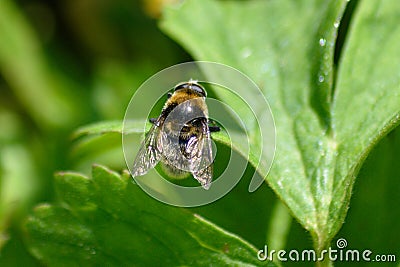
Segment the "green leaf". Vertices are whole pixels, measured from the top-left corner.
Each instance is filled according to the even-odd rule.
[[[81,171],[88,172],[93,162],[105,164],[113,167],[117,169],[123,169],[125,166],[122,149],[121,135],[123,131],[123,125],[122,121],[102,121],[80,127],[73,133],[71,138],[75,141],[73,148],[71,151],[71,157],[75,167]],[[124,134],[142,134],[144,130],[145,122],[141,121],[130,121],[125,124]]]
[[[392,57],[400,52],[400,47],[394,43],[400,41],[400,30],[396,27],[400,21],[398,14],[400,10],[400,3],[396,1],[385,1],[381,2],[369,1],[362,1],[358,8],[345,45],[342,61],[339,67],[337,84],[332,105],[332,125],[337,156],[334,176],[332,194],[334,200],[330,206],[331,212],[330,217],[340,216],[329,228],[330,232],[339,229],[344,220],[354,178],[365,159],[377,142],[398,125],[400,117],[400,73],[396,70],[400,69],[400,62]]]
[[[274,116],[277,135],[275,160],[270,174],[266,179],[271,187],[286,204],[297,219],[311,233],[317,251],[325,248],[339,230],[346,216],[354,180],[362,163],[374,144],[398,124],[400,109],[400,86],[399,61],[393,58],[400,53],[398,43],[400,39],[400,32],[396,26],[400,22],[398,1],[361,1],[356,12],[339,63],[337,80],[333,61],[335,44],[338,27],[347,2],[334,0],[328,1],[274,1],[224,2],[207,0],[203,1],[185,1],[181,6],[167,9],[161,25],[163,30],[188,50],[196,59],[220,62],[241,70],[256,82],[269,102]],[[267,169],[257,169],[263,176],[267,176]],[[263,110],[255,109],[261,114]]]
[[[346,222],[338,235],[338,238],[346,238],[349,247],[358,248],[367,248],[375,254],[379,253],[386,254],[393,254],[399,257],[400,245],[398,241],[400,236],[400,229],[398,226],[398,218],[400,218],[400,207],[398,204],[400,197],[400,165],[397,163],[400,156],[400,128],[398,127],[381,141],[372,151],[361,168],[358,180],[354,189],[354,196],[352,201],[352,205],[347,217]],[[369,234],[361,235],[355,235],[353,234],[361,231]]]
[[[77,139],[84,137],[94,138],[98,136],[112,134],[116,133],[121,134],[142,134],[150,129],[150,124],[139,120],[130,120],[125,122],[125,128],[122,121],[103,121],[83,126],[78,129],[73,133],[72,138]],[[217,132],[212,135],[215,139],[222,143],[230,145],[230,141],[229,137],[224,130]]]
[[[4,246],[1,250],[0,262],[0,266],[19,266],[38,267],[42,266],[39,261],[32,256],[27,250],[24,244],[22,239],[15,230],[11,230],[8,234],[10,239]]]
[[[98,164],[100,162],[119,169],[124,168],[125,164],[122,153],[121,138],[122,134],[127,135],[136,134],[139,143],[139,138],[150,129],[150,124],[140,120],[130,120],[125,122],[125,127],[122,121],[102,121],[80,127],[72,134],[72,139],[76,142],[71,152],[72,159],[77,162],[77,168],[82,170],[82,165],[86,165],[85,160],[92,162],[95,160]],[[223,130],[212,134],[212,139],[229,147],[231,147],[231,140],[227,132]],[[236,144],[232,144],[235,149],[240,152],[241,151]],[[231,134],[235,134],[235,132],[231,132]],[[256,160],[253,156],[253,160],[256,161]]]
[[[257,258],[257,250],[247,242],[236,236],[227,232],[197,215],[180,208],[172,207],[159,202],[146,195],[138,186],[132,183],[129,175],[120,175],[100,166],[93,166],[92,179],[76,173],[61,173],[57,174],[55,183],[60,202],[53,204],[44,204],[36,208],[33,215],[29,218],[26,225],[29,236],[29,243],[32,253],[46,265],[53,266],[89,265],[94,266],[104,265],[119,266],[174,266],[181,265],[200,266],[216,264],[230,266],[255,266],[272,263],[260,262]]]
[[[222,225],[230,231],[245,237],[260,249],[265,243],[265,235],[264,222],[268,221],[269,216],[273,216],[270,209],[263,209],[265,203],[271,203],[271,207],[276,202],[280,205],[273,194],[272,190],[266,186],[261,187],[256,193],[250,194],[247,189],[249,182],[254,174],[254,169],[249,166],[239,184],[226,196],[210,205],[191,209],[191,211],[203,215],[219,225]],[[82,157],[88,158],[88,161],[94,161],[98,162],[99,156],[103,155],[107,149],[113,149],[120,150],[121,136],[123,128],[122,122],[116,121],[104,121],[81,127],[73,135],[77,142],[72,152],[73,158],[79,158],[79,164],[82,164]],[[224,159],[229,158],[230,154],[231,140],[224,129],[220,131],[212,134],[212,139],[224,146],[218,145],[217,159],[213,167],[217,175],[225,170],[225,164]],[[125,134],[132,135],[136,135],[137,142],[136,145],[140,144],[140,138],[143,134],[143,129],[146,122],[137,120],[126,121]],[[282,228],[282,218],[276,218],[277,228]],[[257,217],[252,216],[255,209],[258,210]],[[250,204],[254,209],[250,210],[246,208]],[[122,165],[125,164],[123,159],[119,159]],[[236,219],[238,217],[244,218],[238,222]],[[232,147],[237,150],[236,144],[232,144]],[[260,230],[256,232],[252,230],[255,228]],[[146,131],[150,128],[146,126]],[[130,173],[126,174],[130,177]]]
[[[118,133],[122,134],[123,130],[123,121],[100,121],[102,122],[91,123],[93,124],[83,126],[79,128],[73,133],[72,138],[77,139],[84,136],[95,135],[99,135],[111,133]],[[143,133],[144,123],[143,121],[136,121],[132,120],[126,122],[124,134],[139,133]]]

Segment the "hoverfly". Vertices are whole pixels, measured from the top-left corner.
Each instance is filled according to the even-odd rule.
[[[211,183],[213,174],[213,159],[210,133],[220,131],[219,127],[215,125],[209,125],[211,122],[208,117],[208,109],[205,102],[206,92],[204,88],[194,80],[181,83],[175,86],[173,92],[168,93],[168,98],[158,118],[153,118],[148,120],[153,124],[141,146],[134,162],[132,172],[132,176],[141,176],[145,174],[160,161],[163,165],[167,173],[175,177],[184,177],[191,173],[196,180],[201,184],[204,189],[208,189]]]

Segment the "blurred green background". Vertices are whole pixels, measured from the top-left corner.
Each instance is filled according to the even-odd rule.
[[[162,69],[178,63],[192,60],[191,56],[158,29],[157,25],[163,4],[179,1],[168,0],[117,1],[101,0],[20,1],[0,0],[0,193],[0,266],[39,266],[39,262],[30,255],[24,244],[24,231],[22,225],[27,215],[36,204],[54,200],[53,173],[60,170],[73,170],[89,174],[91,163],[104,164],[116,170],[121,170],[125,167],[119,139],[114,137],[84,151],[77,149],[71,135],[79,126],[103,120],[122,120],[127,105],[135,89],[150,76]],[[399,230],[392,231],[399,216],[399,209],[395,207],[399,199],[399,169],[395,167],[397,154],[392,149],[400,147],[400,135],[398,129],[388,136],[371,154],[361,172],[354,191],[354,198],[345,224],[338,236],[347,238],[351,247],[368,248],[381,253],[395,253],[398,248]],[[281,209],[273,206],[279,201],[265,184],[250,200],[262,207],[267,206],[266,210],[256,211],[256,218],[250,209],[238,212],[250,218],[243,222],[233,220],[237,205],[246,191],[247,181],[243,181],[231,194],[215,204],[214,209],[200,208],[194,209],[220,226],[243,237],[259,248],[266,244],[266,232],[276,230],[268,220]],[[312,247],[312,242],[306,231],[296,222],[288,218],[289,229],[282,229],[288,237],[285,244],[276,245],[299,249]],[[245,224],[254,222],[258,223],[252,227]],[[387,165],[375,163],[384,160]],[[249,174],[255,171],[249,166]],[[376,179],[381,179],[377,188]],[[371,210],[377,214],[371,217]]]
[[[122,120],[127,105],[134,91],[139,85],[156,72],[176,63],[192,60],[190,56],[181,48],[162,33],[157,27],[162,5],[169,1],[106,1],[88,0],[58,1],[5,0],[0,2],[0,167],[0,267],[12,263],[18,266],[24,262],[35,263],[26,251],[22,242],[21,223],[35,204],[54,200],[54,192],[52,184],[54,171],[63,170],[73,170],[88,173],[93,162],[102,163],[120,171],[124,166],[119,136],[117,144],[113,143],[108,145],[117,149],[107,151],[107,147],[100,148],[104,153],[98,152],[85,157],[85,153],[75,152],[70,136],[77,127],[93,122],[104,120]]]

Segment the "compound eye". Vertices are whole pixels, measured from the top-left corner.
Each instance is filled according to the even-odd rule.
[[[187,82],[179,84],[175,87],[174,91],[176,91],[184,89],[191,90],[202,96],[206,97],[206,92],[204,88],[200,85],[192,81],[188,82]]]
[[[183,90],[181,89],[186,89],[188,88],[188,84],[186,81],[185,83],[181,83],[177,85],[174,89],[174,91]]]
[[[191,84],[190,89],[205,97],[206,97],[206,92],[205,90],[201,85],[197,84]]]

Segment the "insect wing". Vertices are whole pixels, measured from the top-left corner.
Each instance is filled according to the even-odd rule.
[[[203,149],[206,139],[209,138],[209,130],[206,118],[201,118],[193,120],[194,122],[189,123],[189,127],[193,130],[189,134],[190,136],[182,149],[182,153],[187,159],[194,160],[199,160],[203,156]]]
[[[209,189],[212,181],[213,171],[213,160],[212,147],[212,143],[208,126],[206,119],[202,124],[202,131],[200,135],[196,145],[197,149],[192,150],[197,153],[192,155],[194,156],[192,160],[191,167],[192,173],[195,179],[198,180],[204,189]]]
[[[161,127],[154,124],[151,128],[141,146],[133,164],[133,171],[132,176],[140,176],[145,174],[158,163],[161,157],[162,149],[162,139],[163,141]]]
[[[209,189],[210,186],[212,181],[213,171],[213,165],[211,162],[211,164],[203,169],[200,170],[192,173],[195,179],[198,180],[204,189]]]
[[[202,153],[203,141],[203,134],[201,133],[197,133],[196,135],[192,135],[188,140],[185,145],[182,152],[185,157],[189,159],[193,159],[200,158]]]

